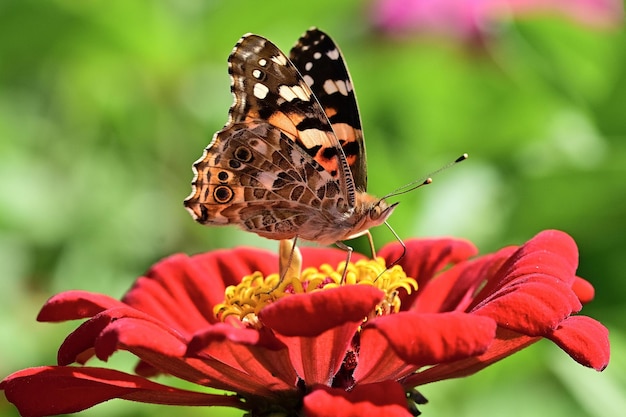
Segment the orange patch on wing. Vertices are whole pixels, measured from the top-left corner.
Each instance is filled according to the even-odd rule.
[[[331,107],[325,107],[324,110],[326,114],[329,119],[338,113],[338,112],[335,108]]]
[[[251,110],[246,113],[245,121],[248,122],[249,122],[260,119],[260,116],[258,112],[254,110]]]
[[[343,123],[333,124],[333,129],[338,139],[342,142],[344,147],[349,143],[358,142],[362,140],[361,132],[354,129],[349,124]],[[354,154],[346,154],[345,156],[349,166],[351,166],[356,163],[357,159],[360,155]]]
[[[318,157],[322,151],[321,150],[315,158],[314,158],[320,165],[324,167],[324,169],[334,177],[337,177],[339,173],[339,164],[337,160],[338,159],[330,159],[320,158]]]
[[[296,125],[303,119],[301,116],[293,114],[288,115],[282,112],[275,112],[267,119],[271,125],[275,126],[293,137],[295,137],[299,135]]]

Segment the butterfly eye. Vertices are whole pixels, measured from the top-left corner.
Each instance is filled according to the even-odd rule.
[[[369,215],[372,220],[376,220],[380,217],[382,213],[382,209],[378,203],[371,208]]]

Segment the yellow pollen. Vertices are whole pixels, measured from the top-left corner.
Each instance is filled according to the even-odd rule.
[[[355,263],[350,262],[347,267],[345,283],[341,283],[345,262],[340,263],[336,270],[326,263],[317,268],[311,267],[307,268],[299,274],[291,268],[282,280],[279,274],[275,273],[264,278],[260,271],[244,277],[240,284],[226,288],[224,302],[214,307],[214,313],[220,321],[238,321],[247,326],[256,327],[260,326],[257,317],[258,312],[267,305],[281,298],[295,294],[310,293],[316,291],[348,285],[371,285],[385,292],[385,297],[370,316],[391,314],[400,311],[401,301],[398,295],[400,289],[404,289],[409,294],[417,289],[417,282],[412,278],[408,277],[398,264],[388,269],[382,258],[360,260]]]

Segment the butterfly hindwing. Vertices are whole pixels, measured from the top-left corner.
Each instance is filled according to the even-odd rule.
[[[239,122],[228,126],[217,133],[202,157],[194,165],[195,176],[192,184],[193,192],[184,203],[199,223],[217,225],[238,224],[245,230],[253,232],[265,237],[276,239],[290,238],[304,230],[308,230],[309,238],[316,238],[324,229],[310,224],[323,223],[323,213],[336,207],[346,207],[345,197],[340,192],[338,182],[320,165],[279,129],[267,123],[249,122]]]
[[[354,184],[360,191],[365,191],[367,187],[367,180],[365,146],[362,132],[360,116],[351,78],[341,51],[329,36],[318,29],[312,27],[300,38],[290,53],[290,59],[297,68],[323,108],[342,147],[353,176]]]

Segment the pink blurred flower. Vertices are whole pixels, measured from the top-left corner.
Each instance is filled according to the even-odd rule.
[[[411,33],[431,33],[452,36],[465,41],[475,41],[487,37],[497,22],[516,17],[521,17],[540,14],[548,14],[561,15],[585,25],[598,28],[613,27],[621,24],[623,17],[623,3],[618,0],[376,0],[372,8],[372,21],[377,28],[385,32],[394,34]]]

